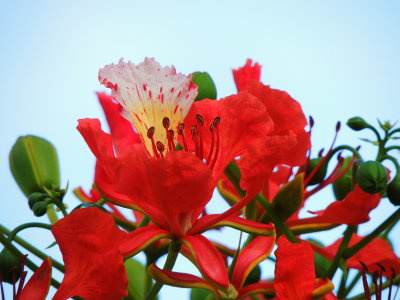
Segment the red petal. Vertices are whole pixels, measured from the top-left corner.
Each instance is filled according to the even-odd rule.
[[[116,177],[114,178],[112,183],[116,192],[125,195],[134,203],[142,208],[157,224],[178,236],[182,236],[191,228],[193,220],[197,218],[211,198],[215,186],[215,182],[210,170],[204,163],[191,153],[183,151],[169,152],[165,159],[151,159],[143,151],[142,154],[136,152],[128,153],[119,159],[117,163],[112,166],[115,170]]]
[[[353,191],[348,194],[342,201],[337,201],[329,205],[325,210],[316,212],[314,213],[319,216],[300,220],[290,220],[287,222],[288,226],[307,224],[320,224],[325,223],[338,224],[357,225],[369,221],[369,213],[379,204],[380,198],[380,194],[369,194],[362,191],[360,187],[356,185]]]
[[[212,136],[209,130],[209,126],[218,115],[221,119],[218,129],[220,138],[219,154],[214,169],[214,173],[218,178],[229,162],[242,153],[259,139],[269,133],[272,129],[273,125],[262,103],[256,98],[246,92],[229,96],[218,101],[210,100],[199,101],[194,103],[185,119],[185,125],[186,131],[189,137],[191,127],[197,124],[196,117],[197,113],[204,117],[204,126],[202,134],[203,138],[205,158],[207,158],[211,148]]]
[[[174,272],[170,271],[166,271],[159,268],[154,264],[153,264],[148,267],[148,272],[151,277],[157,281],[162,282],[171,286],[186,288],[202,288],[207,289],[218,295],[218,291],[215,287],[205,280],[196,276],[190,274]]]
[[[138,229],[128,234],[124,240],[119,248],[119,250],[125,257],[129,257],[134,255],[141,251],[148,246],[154,242],[163,238],[167,238],[171,237],[169,232],[154,225],[149,225]]]
[[[62,253],[66,271],[65,275],[60,287],[54,297],[53,300],[66,299],[75,296],[79,296],[87,300],[102,300],[119,299],[127,295],[127,289],[128,281],[123,262],[123,256],[118,250],[119,244],[126,235],[126,233],[115,226],[113,218],[108,214],[96,208],[86,208],[73,211],[71,214],[57,222],[52,228],[52,232],[59,246]]]
[[[314,263],[314,254],[312,248],[308,243],[304,242],[293,244],[288,241],[283,235],[278,240],[278,248],[275,252],[277,260],[275,268],[275,277],[274,284],[277,296],[280,300],[303,300],[310,299],[313,291],[316,277],[315,278]]]
[[[260,81],[261,73],[261,67],[258,63],[252,64],[253,63],[251,59],[247,59],[246,64],[242,67],[237,69],[232,70],[235,83],[238,91],[240,91],[245,90],[245,89],[250,81],[254,80],[256,81]]]
[[[400,274],[400,259],[397,257],[389,243],[385,240],[381,238],[375,238],[368,244],[353,256],[347,260],[347,267],[355,269],[362,270],[362,267],[359,261],[361,261],[366,264],[370,273],[381,270],[377,263],[381,264],[387,271],[382,273],[387,277],[391,277],[391,268],[394,268],[396,274]],[[336,253],[342,240],[343,239],[339,239],[333,244],[325,248],[321,253],[323,255],[332,260]],[[364,237],[356,235],[353,235],[349,244],[350,247],[354,245]]]
[[[238,257],[234,270],[232,278],[232,284],[238,289],[240,289],[251,270],[262,261],[267,258],[272,250],[275,243],[275,237],[266,237],[258,236],[248,245],[241,251]]]
[[[51,258],[46,258],[38,269],[34,273],[23,289],[21,293],[18,297],[18,300],[44,300],[48,293],[50,285],[51,279],[51,270],[52,272]]]
[[[223,260],[222,256],[212,244],[204,237],[200,235],[196,235],[194,236],[186,236],[183,240],[184,244],[188,247],[202,274],[209,280],[214,283],[218,286],[224,289],[228,289],[229,285],[229,280],[225,264]]]
[[[134,131],[131,123],[121,115],[121,105],[113,99],[113,96],[98,92],[97,95],[100,103],[102,107],[108,123],[111,133],[114,145],[117,153],[121,153],[125,149],[131,145],[136,143],[140,143],[140,138],[138,134]]]

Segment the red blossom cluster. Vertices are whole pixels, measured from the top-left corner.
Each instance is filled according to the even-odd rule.
[[[331,280],[339,266],[344,270],[356,269],[363,273],[380,274],[382,291],[382,277],[386,276],[393,281],[400,272],[400,261],[389,244],[387,237],[377,236],[398,219],[398,214],[377,234],[362,237],[356,234],[358,225],[369,221],[369,214],[381,201],[383,193],[370,191],[354,181],[340,201],[334,201],[322,210],[313,212],[307,218],[300,213],[310,197],[356,170],[357,149],[347,161],[340,155],[329,175],[327,166],[334,154],[343,150],[333,145],[314,165],[311,156],[311,131],[313,124],[307,120],[299,103],[286,92],[271,88],[260,81],[261,66],[248,60],[244,66],[232,71],[238,92],[222,99],[195,99],[203,84],[194,77],[176,73],[174,67],[162,67],[151,58],[138,65],[121,60],[100,70],[98,80],[112,92],[97,94],[111,132],[103,132],[99,119],[81,119],[77,128],[96,158],[94,187],[87,195],[81,187],[75,190],[77,197],[89,206],[77,208],[51,226],[51,231],[61,251],[65,267],[65,275],[53,299],[58,300],[80,297],[84,299],[140,299],[127,290],[132,278],[126,270],[126,260],[143,251],[147,258],[147,272],[136,276],[149,276],[156,282],[147,286],[140,296],[152,300],[164,284],[183,288],[203,289],[203,296],[192,295],[192,299],[278,299],[282,300],[343,299],[345,290],[335,288]],[[227,226],[248,234],[245,242],[234,250],[206,238],[205,232]],[[344,224],[348,226],[343,236],[330,246],[324,247],[303,239],[303,234],[331,229]],[[198,269],[203,277],[172,271],[177,255],[185,255]],[[230,205],[228,210],[209,215],[206,209],[216,188]],[[276,259],[274,278],[253,278],[259,264],[274,255]],[[42,267],[38,270],[46,275],[34,275],[30,282],[38,281],[36,286],[41,295],[29,299],[44,299],[50,283],[40,277],[50,278],[51,267]],[[157,259],[168,251],[165,267],[157,267]],[[315,264],[316,254],[326,259],[325,268]],[[121,208],[132,209],[132,214],[128,218]],[[34,211],[39,209],[32,200]]]

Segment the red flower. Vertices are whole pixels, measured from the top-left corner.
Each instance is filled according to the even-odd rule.
[[[360,260],[367,266],[369,272],[373,273],[373,272],[381,270],[379,265],[383,266],[385,270],[382,275],[390,278],[392,274],[392,268],[398,275],[400,272],[400,260],[395,253],[387,240],[380,238],[375,238],[363,248],[347,260],[347,267],[354,269],[363,270]],[[343,238],[339,239],[331,245],[325,248],[321,248],[317,246],[313,246],[316,251],[327,258],[332,260],[336,253]],[[350,240],[349,247],[353,246],[364,238],[355,234],[354,234]]]
[[[138,66],[120,61],[118,65],[110,65],[101,70],[99,75],[101,82],[112,89],[112,93],[123,108],[123,115],[133,123],[141,138],[142,145],[132,144],[121,153],[114,153],[112,137],[101,130],[99,120],[80,119],[78,129],[99,161],[95,182],[102,193],[115,204],[135,209],[144,212],[159,226],[176,236],[183,236],[189,232],[195,234],[231,215],[253,198],[249,194],[245,200],[222,215],[208,218],[209,224],[202,223],[196,227],[197,219],[210,199],[217,181],[225,167],[232,159],[240,155],[249,146],[271,129],[272,124],[262,104],[254,97],[246,93],[231,96],[219,101],[206,101],[196,102],[186,116],[196,95],[196,89],[191,82],[191,78],[176,73],[173,68],[162,68],[153,60],[148,59]],[[174,151],[178,134],[185,151]]]
[[[314,266],[314,253],[309,243],[305,242],[294,244],[289,242],[284,235],[277,240],[278,247],[275,253],[277,261],[275,268],[275,273],[274,286],[278,300],[306,300],[318,296],[320,297],[330,293],[334,287],[332,283],[328,280],[317,280],[315,275]]]
[[[310,135],[304,129],[307,124],[307,121],[299,103],[293,99],[290,95],[283,91],[273,89],[259,82],[261,66],[256,63],[252,68],[250,59],[245,66],[234,71],[234,76],[238,90],[243,90],[248,92],[262,102],[266,109],[274,124],[274,129],[256,142],[254,146],[248,148],[243,154],[238,162],[241,169],[242,177],[241,184],[242,188],[248,191],[254,190],[258,193],[267,181],[275,166],[281,164],[285,164],[291,166],[302,166],[306,161],[306,153],[310,148]]]
[[[97,208],[85,208],[76,210],[56,223],[52,228],[52,232],[59,246],[62,253],[66,271],[61,285],[53,299],[58,300],[67,299],[71,297],[78,296],[88,300],[93,299],[97,300],[102,299],[106,300],[119,299],[127,295],[127,289],[128,281],[123,262],[123,258],[117,248],[127,234],[114,225],[114,220],[109,214],[102,211]]]

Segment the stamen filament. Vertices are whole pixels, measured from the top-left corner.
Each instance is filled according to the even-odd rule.
[[[185,151],[188,151],[188,148],[186,140],[184,133],[184,124],[182,123],[180,123],[177,128],[178,134],[182,136],[182,139],[184,144],[183,146]]]
[[[210,151],[206,161],[206,162],[207,167],[210,163],[211,159],[214,149],[215,138],[215,134],[213,128],[214,128],[212,122],[210,125],[210,131],[212,134],[212,139],[210,149]]]

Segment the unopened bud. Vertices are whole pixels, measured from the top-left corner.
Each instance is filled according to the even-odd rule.
[[[216,87],[210,75],[206,72],[194,72],[192,75],[192,81],[198,88],[198,93],[196,99],[195,97],[195,101],[199,101],[203,99],[216,99],[217,97],[217,92]]]
[[[400,177],[399,175],[395,177],[394,177],[392,181],[388,184],[386,192],[389,200],[393,205],[398,206],[400,205]]]
[[[347,125],[352,129],[356,131],[359,131],[369,127],[370,126],[363,118],[359,117],[352,117],[347,121]]]
[[[365,193],[374,194],[384,191],[387,185],[387,181],[388,179],[386,170],[379,161],[367,161],[360,166],[357,171],[356,180],[357,183]]]
[[[34,192],[28,196],[28,203],[31,210],[35,204],[39,202],[44,201],[48,196],[47,194],[36,192]]]
[[[327,164],[325,161],[319,168],[308,183],[308,185],[313,185],[321,183],[324,179],[326,175],[327,171]],[[318,157],[318,158],[311,159],[308,164],[306,172],[306,178],[308,177],[321,161],[323,159],[322,157]]]
[[[12,284],[16,282],[19,278],[21,274],[22,270],[22,266],[21,259],[13,254],[13,253],[6,248],[4,248],[0,253],[0,272],[2,275],[2,280],[5,282]]]
[[[353,170],[353,166],[351,166],[343,175],[332,184],[333,191],[335,196],[336,200],[343,200],[346,196],[346,195],[352,191],[353,187],[353,181],[352,176]],[[340,173],[344,171],[344,170],[352,160],[352,157],[346,157],[348,158],[344,158],[343,163],[340,169],[339,170]]]
[[[45,139],[35,136],[28,135],[26,136],[19,137],[11,149],[9,156],[10,169],[15,180],[23,193],[27,196],[35,192],[44,192],[46,188],[51,190],[58,189],[60,185],[60,174],[57,153],[53,145]]]
[[[32,206],[32,210],[35,216],[38,217],[45,215],[47,213],[47,209],[48,203],[47,201],[40,201],[42,202],[37,202]]]

